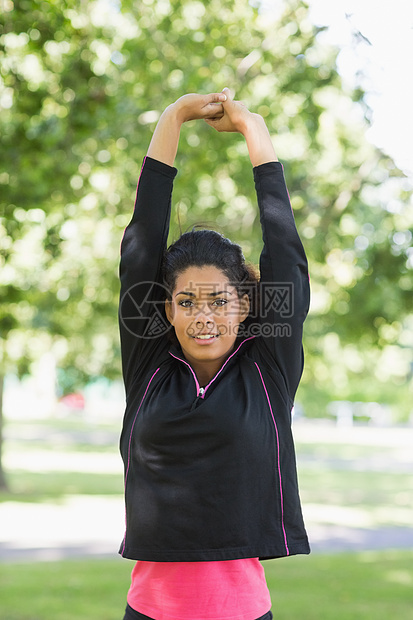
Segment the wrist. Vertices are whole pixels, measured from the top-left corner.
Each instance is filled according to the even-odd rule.
[[[169,123],[173,123],[179,130],[181,126],[185,121],[184,114],[182,109],[179,105],[178,101],[169,105],[164,111],[162,115]]]
[[[274,161],[278,161],[272,142],[271,137],[263,117],[257,114],[252,114],[248,121],[243,134],[246,141],[252,165],[255,167],[262,164]]]
[[[263,132],[268,133],[268,129],[262,116],[256,113],[251,113],[243,120],[243,124],[240,128],[240,133],[247,139],[251,136],[256,136],[257,132]]]
[[[177,151],[180,133],[181,123],[178,118],[176,109],[173,104],[164,109],[158,122],[150,144],[148,150],[147,155],[170,166],[173,166]]]

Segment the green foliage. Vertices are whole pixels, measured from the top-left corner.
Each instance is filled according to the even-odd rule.
[[[212,0],[207,4],[194,0],[95,1],[79,3],[7,0],[1,17],[3,34],[0,39],[0,143],[2,308],[0,322],[3,345],[3,372],[9,368],[23,372],[45,351],[53,350],[60,366],[68,370],[67,391],[95,375],[118,376],[120,369],[116,318],[118,249],[123,229],[130,217],[139,169],[157,119],[166,105],[187,91],[218,91],[227,85],[236,91],[236,96],[265,117],[284,167],[297,221],[309,257],[313,296],[312,311],[306,326],[307,369],[302,384],[320,392],[326,384],[344,393],[355,377],[367,386],[386,381],[394,390],[409,378],[411,360],[408,318],[412,313],[411,186],[390,159],[366,142],[367,114],[362,92],[347,92],[336,71],[337,52],[320,43],[319,32],[309,21],[306,4],[297,0],[285,1],[283,11],[274,19],[262,14],[247,1]],[[240,136],[218,134],[206,125],[195,121],[183,129],[177,165],[180,171],[174,192],[175,212],[170,238],[197,222],[212,222],[244,247],[246,257],[256,263],[260,249],[260,234],[250,164]]]

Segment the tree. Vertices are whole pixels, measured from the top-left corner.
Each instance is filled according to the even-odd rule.
[[[230,84],[240,98],[262,113],[274,134],[276,149],[283,162],[298,224],[309,256],[314,302],[306,327],[307,368],[301,392],[310,411],[315,388],[326,389],[326,397],[346,398],[361,388],[367,398],[393,400],[396,392],[403,395],[399,404],[409,402],[401,388],[410,374],[411,353],[398,342],[408,334],[408,318],[411,314],[412,262],[410,250],[412,220],[411,187],[391,159],[369,144],[365,137],[370,115],[362,90],[346,91],[336,71],[337,50],[319,44],[317,29],[310,24],[306,7],[302,2],[285,2],[285,11],[274,24],[246,3],[237,4],[237,12],[230,1],[203,3],[177,0],[168,2],[122,3],[123,15],[131,26],[131,36],[119,50],[119,61],[124,63],[124,101],[135,101],[139,111],[146,110],[151,101],[151,111],[139,115],[137,120],[151,130],[144,133],[146,146],[156,118],[165,103],[183,92],[220,90],[223,84]],[[182,228],[198,221],[216,222],[242,245],[249,259],[256,261],[261,243],[249,165],[244,145],[234,136],[216,136],[195,124],[185,134],[180,146],[179,165],[185,178],[177,181],[175,192]],[[138,161],[142,155],[141,136],[131,125],[129,148]],[[388,364],[389,355],[394,355],[396,363]],[[148,71],[152,76],[149,84],[146,79]],[[410,410],[404,405],[404,416]]]
[[[2,309],[0,319],[2,345],[1,376],[6,372],[28,373],[31,364],[44,352],[52,350],[69,371],[65,377],[68,391],[88,377],[104,372],[109,377],[118,372],[117,351],[115,302],[117,286],[115,240],[120,228],[115,222],[115,204],[119,199],[106,168],[110,153],[105,149],[111,140],[111,121],[115,116],[112,99],[105,89],[110,80],[93,73],[92,62],[97,58],[90,50],[101,31],[88,20],[85,28],[73,26],[66,2],[23,2],[5,3],[1,60],[1,84],[2,92],[0,172],[1,191],[1,211]]]
[[[27,372],[42,351],[53,350],[64,373],[62,383],[67,391],[96,375],[118,376],[120,368],[116,319],[118,246],[130,215],[140,165],[161,109],[184,92],[221,90],[226,84],[266,119],[285,169],[295,214],[310,260],[314,305],[306,330],[307,366],[302,393],[311,412],[310,390],[327,383],[335,385],[335,397],[349,394],[349,380],[380,386],[370,360],[396,348],[412,310],[409,294],[412,282],[410,243],[411,209],[400,206],[410,200],[411,190],[391,160],[365,141],[368,113],[361,91],[345,92],[336,68],[337,49],[327,48],[318,41],[318,30],[309,22],[306,4],[299,1],[284,2],[284,10],[273,22],[246,1],[212,0],[207,4],[194,0],[94,1],[71,4],[61,0],[6,0],[2,17],[3,34],[0,40],[0,141],[2,312],[0,319],[3,357],[0,372]],[[206,124],[192,123],[183,131],[178,160],[180,172],[173,195],[182,229],[196,222],[214,222],[244,247],[247,258],[257,261],[261,241],[250,167],[245,146],[236,136],[215,134]],[[409,359],[407,354],[403,369],[389,380],[401,383],[407,376]],[[170,238],[179,234],[179,222],[175,215]]]

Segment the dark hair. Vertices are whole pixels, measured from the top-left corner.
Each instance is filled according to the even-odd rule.
[[[221,270],[226,276],[228,280],[236,289],[239,297],[247,293],[250,300],[250,316],[255,313],[259,277],[258,272],[253,265],[246,263],[241,247],[218,232],[208,229],[194,230],[185,233],[165,251],[162,268],[163,282],[171,296],[178,276],[189,267],[213,266]]]

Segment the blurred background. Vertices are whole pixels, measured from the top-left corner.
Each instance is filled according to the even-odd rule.
[[[361,2],[210,0],[49,1],[1,0],[0,26],[0,557],[2,619],[120,618],[128,584],[130,563],[114,559],[123,534],[122,467],[117,447],[124,404],[117,322],[119,244],[132,212],[139,170],[159,114],[170,103],[186,92],[216,92],[228,85],[242,101],[265,118],[285,173],[297,224],[309,259],[312,290],[311,310],[305,326],[306,367],[297,396],[294,421],[304,512],[315,556],[266,564],[270,580],[274,570],[274,600],[279,618],[409,618],[412,610],[413,488],[413,291],[413,160],[411,156],[412,122],[408,114],[413,97],[407,60],[411,59],[413,14],[405,2]],[[178,155],[171,240],[196,222],[213,223],[242,246],[248,261],[258,262],[261,240],[251,168],[244,142],[235,135],[221,135],[196,121],[183,128]],[[20,595],[22,574],[33,591],[29,607]],[[323,585],[324,609],[307,603]],[[91,600],[105,602],[99,611],[87,607]],[[70,594],[75,611],[64,603]],[[303,597],[293,593],[299,583]],[[55,591],[43,590],[54,581]]]

